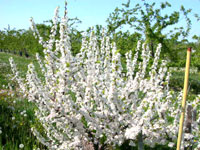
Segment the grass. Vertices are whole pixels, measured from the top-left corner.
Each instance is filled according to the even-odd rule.
[[[8,85],[9,81],[8,78],[9,80],[9,74],[12,74],[10,65],[9,60],[10,57],[13,57],[14,61],[17,65],[17,67],[20,73],[21,76],[22,74],[22,78],[23,76],[24,78],[27,71],[28,67],[27,68],[28,64],[33,63],[35,65],[37,73],[38,71],[39,73],[38,69],[39,71],[39,64],[38,64],[36,59],[31,58],[21,57],[16,55],[0,52],[0,89],[4,88],[3,87],[3,85]]]
[[[193,100],[197,97],[196,96],[200,94],[200,83],[199,79],[200,77],[200,73],[190,73],[189,78],[188,96],[187,97],[188,100]],[[185,75],[184,71],[173,71],[170,79],[170,83],[169,85],[171,88],[172,89],[176,91],[180,91],[183,90],[184,82],[184,73]]]
[[[0,122],[1,133],[0,136],[0,149],[11,150],[18,150],[20,144],[23,144],[24,146],[23,150],[32,150],[35,148],[45,149],[43,148],[45,147],[41,145],[33,135],[31,132],[31,128],[35,123],[36,125],[36,120],[34,116],[34,112],[35,106],[27,101],[28,100],[24,100],[22,101],[19,97],[19,96],[14,95],[14,97],[9,94],[11,92],[9,91],[5,92],[0,94],[0,115],[1,113]]]
[[[31,150],[39,148],[41,149],[45,149],[45,147],[41,145],[31,132],[31,127],[38,123],[36,123],[36,117],[35,119],[34,112],[35,106],[27,101],[27,100],[22,99],[20,95],[15,91],[14,93],[7,89],[6,88],[9,84],[13,84],[12,83],[9,79],[10,78],[11,70],[9,62],[9,58],[12,57],[17,65],[18,71],[19,69],[21,76],[25,76],[27,69],[28,64],[33,63],[35,64],[37,70],[39,69],[39,65],[37,64],[35,59],[32,59],[18,56],[11,54],[4,53],[0,53],[0,115],[0,128],[1,132],[0,137],[0,150],[20,150],[19,145],[23,143],[24,147],[23,150]],[[14,95],[14,97],[12,96],[10,95]]]

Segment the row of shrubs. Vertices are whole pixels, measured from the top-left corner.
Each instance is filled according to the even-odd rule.
[[[23,56],[23,55],[27,58],[31,57],[30,56],[30,55],[26,49],[25,47],[23,50],[14,50],[4,49],[0,49],[0,53],[1,52],[9,53],[21,56]]]

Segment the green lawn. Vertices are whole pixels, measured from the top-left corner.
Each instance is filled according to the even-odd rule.
[[[26,73],[28,64],[33,63],[35,65],[37,72],[39,69],[39,64],[38,64],[36,59],[31,58],[21,57],[16,55],[5,53],[0,52],[0,88],[1,90],[3,85],[8,85],[10,76],[8,75],[11,74],[11,70],[9,60],[10,57],[13,57],[14,61],[17,65],[17,67],[21,75],[24,77]]]

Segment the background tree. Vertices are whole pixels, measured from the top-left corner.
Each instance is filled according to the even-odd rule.
[[[107,20],[108,26],[108,32],[115,37],[115,36],[124,25],[129,25],[138,35],[142,36],[145,41],[150,44],[150,48],[152,52],[152,56],[154,57],[154,52],[153,50],[156,44],[161,43],[163,47],[163,52],[160,56],[167,56],[174,61],[178,59],[177,54],[178,50],[173,48],[172,44],[176,44],[177,41],[181,39],[185,39],[188,35],[191,28],[191,21],[188,16],[192,10],[190,9],[186,10],[182,5],[179,11],[175,11],[170,14],[163,14],[164,10],[172,6],[168,2],[162,3],[161,2],[160,7],[156,7],[156,3],[151,4],[145,1],[143,1],[141,6],[139,3],[132,7],[130,5],[130,0],[128,0],[126,4],[122,4],[122,8],[117,8],[112,12]],[[181,27],[177,27],[180,21],[180,17],[182,13],[183,16],[187,24],[186,28]],[[168,32],[167,32],[171,27],[176,27]]]
[[[29,55],[35,55],[35,53],[40,53],[38,54],[43,55],[43,47],[38,43],[38,39],[33,36],[33,32],[29,28],[28,30],[22,29],[16,30],[18,29],[11,29],[9,25],[7,29],[6,27],[4,30],[1,31],[0,29],[0,49],[9,50],[10,52],[17,53],[21,52],[23,53],[25,52],[24,49],[26,49],[26,51]],[[70,34],[69,36],[71,37],[72,50],[73,54],[77,54],[79,52],[81,44],[82,36],[82,31],[80,31],[77,29],[77,25],[82,22],[77,18],[70,18],[69,20]],[[49,21],[44,21],[44,23],[36,24],[36,26],[40,34],[44,39],[44,40],[48,40],[50,33],[51,28],[50,28],[52,24],[52,20],[47,20]],[[56,34],[56,39],[58,39],[60,35],[59,32],[59,28],[58,26],[58,31]],[[59,21],[58,25],[60,23]]]

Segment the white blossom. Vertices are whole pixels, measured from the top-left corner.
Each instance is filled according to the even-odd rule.
[[[51,34],[48,41],[44,41],[37,29],[32,18],[31,20],[33,29],[35,34],[44,48],[44,60],[41,60],[38,54],[36,56],[41,69],[41,72],[44,79],[40,78],[37,73],[33,64],[28,65],[28,69],[25,80],[20,76],[12,58],[10,58],[10,62],[14,77],[17,81],[21,90],[30,101],[35,103],[38,109],[34,113],[43,126],[46,136],[44,137],[38,132],[36,128],[32,128],[32,132],[39,140],[44,145],[53,150],[78,149],[82,149],[84,141],[94,144],[100,144],[101,139],[105,139],[103,144],[120,145],[127,140],[131,140],[130,145],[134,145],[137,141],[138,136],[141,135],[145,144],[152,147],[158,144],[164,145],[168,143],[169,148],[173,146],[177,139],[179,119],[181,110],[180,104],[182,93],[177,96],[174,92],[169,90],[169,82],[170,74],[167,69],[167,61],[160,61],[161,44],[158,45],[155,54],[155,58],[151,58],[150,50],[147,44],[143,44],[139,40],[136,50],[127,52],[126,57],[126,68],[127,72],[123,74],[124,68],[122,67],[121,56],[118,51],[115,43],[110,43],[110,37],[105,36],[105,31],[103,31],[100,45],[93,31],[88,39],[85,34],[82,40],[82,46],[79,54],[72,56],[71,49],[67,14],[61,20],[59,29],[60,38],[56,40],[55,36],[57,32],[58,20],[58,9],[57,7],[53,21],[53,26],[51,30]],[[198,122],[193,127],[194,136],[185,134],[186,138],[190,140],[199,136]],[[138,57],[142,57],[142,61],[138,61]],[[197,107],[198,98],[194,104]],[[23,111],[21,115],[27,114]],[[150,60],[154,63],[151,65]],[[151,71],[147,72],[148,68]]]
[[[19,147],[20,149],[24,148],[24,144],[20,144]]]

